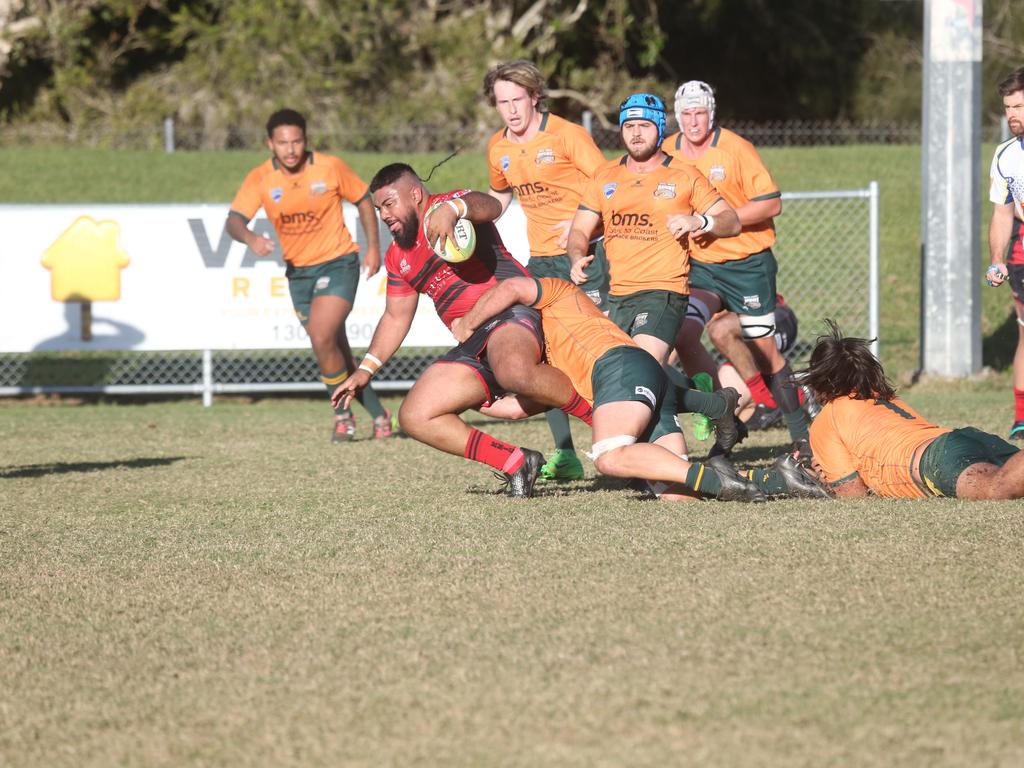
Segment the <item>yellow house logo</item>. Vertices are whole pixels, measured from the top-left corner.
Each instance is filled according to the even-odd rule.
[[[128,254],[119,245],[120,226],[114,221],[97,221],[87,216],[81,216],[44,252],[41,263],[51,274],[51,296],[54,301],[117,301],[120,297],[120,270],[128,266],[130,260]]]

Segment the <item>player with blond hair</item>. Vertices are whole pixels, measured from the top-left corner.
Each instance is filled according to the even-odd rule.
[[[487,157],[490,179],[489,194],[501,203],[503,213],[516,196],[525,215],[530,253],[527,268],[532,276],[569,279],[570,265],[566,252],[568,232],[586,183],[605,159],[588,133],[580,126],[550,113],[544,107],[546,88],[544,76],[534,64],[524,59],[499,64],[488,71],[483,80],[483,95],[502,117],[504,127],[493,135],[488,144]],[[542,480],[567,480],[583,478],[583,467],[575,451],[567,417],[559,409],[551,409],[546,415],[555,443],[555,450],[543,467],[540,476]],[[588,267],[584,290],[597,306],[603,308],[607,295],[607,270],[602,239],[597,235],[590,244],[589,251],[595,258]]]

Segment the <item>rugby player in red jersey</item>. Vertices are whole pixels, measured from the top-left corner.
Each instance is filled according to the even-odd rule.
[[[430,297],[441,320],[451,329],[453,321],[467,313],[480,295],[500,280],[527,275],[526,270],[507,252],[493,223],[502,212],[501,204],[487,194],[461,190],[431,196],[412,167],[398,162],[379,169],[369,186],[373,201],[394,239],[386,254],[387,287],[386,308],[359,369],[336,390],[335,403],[349,400],[368,384],[373,374],[396,352],[410,330],[421,293]],[[563,373],[541,362],[543,343],[539,313],[530,307],[512,306],[434,363],[420,376],[404,400],[398,415],[402,429],[410,436],[436,449],[489,465],[506,476],[510,496],[529,497],[544,460],[542,453],[506,443],[468,426],[457,414],[487,405],[509,391],[551,407],[557,407],[590,423],[590,408]],[[437,256],[430,245],[442,237],[453,238],[453,226],[458,218],[468,218],[476,228],[475,254],[462,263],[450,263]],[[442,204],[431,213],[424,227],[424,216],[434,203]]]

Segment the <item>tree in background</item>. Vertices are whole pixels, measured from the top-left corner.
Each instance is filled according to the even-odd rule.
[[[920,113],[922,0],[562,0],[220,0],[0,0],[0,119],[6,140],[51,139],[112,144],[122,137],[144,137],[159,145],[161,119],[174,116],[181,140],[198,147],[258,146],[264,115],[285,103],[312,115],[317,135],[343,136],[347,149],[388,147],[401,150],[479,145],[493,128],[493,116],[476,91],[482,74],[494,62],[520,57],[533,59],[548,75],[554,108],[576,119],[585,108],[606,123],[625,94],[640,89],[670,95],[681,80],[699,78],[714,83],[728,108],[725,119],[845,119],[917,120]],[[1024,13],[1010,0],[987,0],[985,8],[986,82],[1024,59]]]

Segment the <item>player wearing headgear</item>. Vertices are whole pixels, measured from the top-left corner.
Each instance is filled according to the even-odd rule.
[[[990,171],[990,201],[994,204],[989,233],[990,266],[987,272],[988,284],[994,287],[1008,281],[1013,295],[1018,328],[1018,338],[1013,364],[1013,391],[1015,402],[1015,417],[1008,436],[1012,440],[1024,440],[1024,66],[1013,72],[998,84],[998,90],[1002,100],[1009,129],[1014,137],[996,147]]]
[[[676,417],[677,397],[663,366],[589,302],[580,289],[569,282],[552,278],[516,278],[500,282],[483,294],[470,312],[452,326],[457,338],[465,338],[488,319],[515,305],[529,305],[541,311],[548,361],[568,376],[583,397],[594,404],[592,457],[598,470],[610,476],[648,480],[659,495],[672,486],[671,495],[678,499],[684,490],[727,500],[762,501],[765,494],[819,497],[827,494],[788,456],[783,456],[767,471],[759,470],[741,477],[723,455],[705,463],[689,461],[678,453],[679,422]],[[736,392],[730,389],[716,394],[700,393],[703,411],[714,416],[722,443],[728,445],[737,437],[731,411],[736,401]],[[505,398],[495,408],[494,415],[517,419],[533,411],[522,398]]]
[[[627,154],[602,165],[587,185],[569,235],[568,250],[572,263],[571,278],[578,285],[585,282],[589,240],[599,226],[603,226],[610,273],[609,318],[663,365],[667,362],[677,330],[685,315],[688,297],[687,276],[690,268],[689,241],[693,234],[702,232],[715,237],[726,237],[738,233],[739,225],[735,212],[700,172],[690,166],[674,164],[662,148],[665,125],[665,109],[660,97],[640,92],[621,102],[619,113],[620,134]]]
[[[306,149],[306,119],[293,109],[282,109],[272,114],[267,123],[267,145],[273,156],[248,174],[232,202],[225,229],[234,240],[244,243],[260,257],[270,256],[275,247],[274,241],[247,228],[251,219],[262,207],[274,228],[285,260],[289,291],[295,312],[308,334],[328,396],[356,369],[344,325],[353,305],[359,279],[359,248],[344,224],[342,201],[355,203],[367,242],[362,268],[368,278],[380,269],[378,222],[364,182],[339,158]],[[373,389],[368,389],[358,397],[373,419],[374,438],[391,436],[391,415],[382,407]],[[355,437],[355,420],[349,408],[335,408],[331,442],[344,442]]]
[[[717,295],[727,309],[739,315],[742,337],[752,354],[745,357],[741,348],[732,360],[758,403],[779,405],[793,441],[791,452],[804,459],[809,451],[807,439],[808,419],[800,404],[791,368],[778,350],[773,339],[777,262],[771,248],[775,241],[773,217],[782,212],[781,193],[752,144],[736,134],[717,125],[715,118],[716,103],[712,87],[697,79],[681,84],[675,95],[675,113],[681,130],[666,142],[676,161],[699,169],[736,211],[743,230],[734,238],[693,238],[691,285]],[[697,340],[686,336],[679,341],[684,348]]]
[[[954,497],[964,499],[1015,499],[1024,497],[1024,453],[1000,438],[971,427],[951,430],[931,424],[898,398],[880,363],[871,352],[868,340],[843,337],[835,323],[829,319],[830,333],[817,339],[804,380],[824,406],[810,427],[814,466],[823,482],[831,486],[837,496],[864,496],[871,492],[880,496],[904,498]]]
[[[505,126],[490,138],[487,153],[490,181],[489,194],[500,202],[504,213],[514,196],[518,198],[527,222],[527,235],[530,251],[527,269],[532,276],[569,279],[570,265],[566,252],[568,232],[585,184],[605,159],[585,129],[542,109],[546,91],[544,77],[535,65],[525,60],[516,60],[497,65],[488,71],[483,81],[483,95],[501,116]],[[560,409],[551,409],[546,415],[555,443],[555,451],[542,468],[540,479],[569,480],[583,478],[583,467],[575,452],[567,417]],[[587,268],[587,280],[582,289],[602,309],[608,289],[607,268],[602,240],[598,236],[590,245],[594,259]]]
[[[480,295],[498,281],[527,273],[505,248],[493,223],[501,211],[499,203],[484,193],[462,190],[432,196],[411,166],[397,162],[379,170],[369,185],[372,200],[394,239],[386,254],[387,290],[385,310],[358,370],[335,391],[335,401],[343,403],[367,386],[373,374],[397,351],[411,328],[421,293],[431,298],[440,319],[448,327],[471,308]],[[512,307],[426,368],[403,401],[398,418],[404,433],[436,449],[489,465],[504,475],[510,496],[529,497],[544,459],[540,453],[506,443],[469,426],[458,417],[463,411],[489,404],[507,392],[520,393],[550,407],[559,407],[589,423],[590,409],[561,372],[541,362],[543,343],[538,312],[527,307]],[[440,258],[430,245],[453,237],[453,226],[460,217],[475,223],[476,251],[466,260],[453,264]]]

